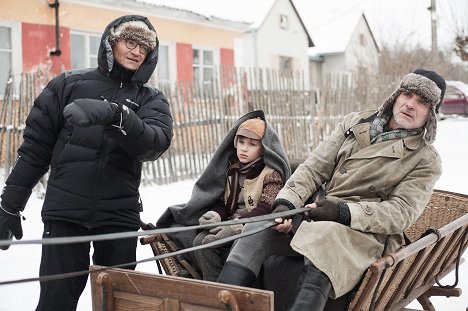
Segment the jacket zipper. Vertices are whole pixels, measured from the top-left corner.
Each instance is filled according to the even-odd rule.
[[[92,221],[95,215],[97,207],[98,200],[97,199],[98,185],[100,181],[102,167],[106,155],[107,141],[106,136],[104,132],[102,132],[102,140],[103,142],[101,150],[102,151],[99,158],[99,162],[98,167],[95,183],[94,185],[93,202],[89,215],[87,228],[90,230],[93,228],[92,223]],[[120,83],[119,88],[122,89],[123,83],[123,81],[120,81]],[[116,95],[118,94],[114,94],[114,99],[113,97],[112,101],[115,101]]]
[[[92,207],[90,211],[88,223],[88,229],[90,230],[93,228],[92,223],[92,221],[95,215],[97,207],[98,200],[97,197],[98,189],[98,185],[100,182],[102,168],[103,164],[106,154],[107,141],[104,132],[102,133],[103,143],[101,150],[103,150],[102,151],[99,158],[99,162],[94,186],[93,201]]]

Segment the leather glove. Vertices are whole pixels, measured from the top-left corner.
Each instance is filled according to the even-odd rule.
[[[12,240],[13,236],[19,241],[23,236],[23,232],[21,224],[21,216],[18,212],[14,213],[8,210],[0,205],[0,240]],[[0,247],[3,250],[7,250],[11,245],[5,245]]]
[[[206,244],[215,241],[231,236],[238,234],[242,232],[243,226],[242,224],[234,224],[236,225],[220,226],[216,227],[210,230],[209,229],[209,234],[202,240],[202,244]]]
[[[199,218],[199,224],[201,225],[210,224],[214,223],[221,222],[221,217],[219,214],[219,213],[212,211],[208,211]]]
[[[84,98],[80,98],[75,100],[64,108],[63,113],[66,120],[76,126],[82,127],[86,127],[94,125],[107,125],[112,123],[115,121],[117,113],[122,112],[122,106],[116,103],[100,100]]]
[[[340,222],[340,214],[338,206],[338,203],[333,202],[327,199],[315,202],[317,206],[316,208],[312,208],[307,212],[309,218],[315,221],[329,221]]]

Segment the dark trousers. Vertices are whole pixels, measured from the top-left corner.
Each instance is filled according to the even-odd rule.
[[[43,245],[39,275],[43,276],[88,270],[90,262],[90,242],[81,243],[52,245]],[[40,283],[40,297],[36,311],[69,311],[76,310],[78,300],[86,285],[88,274],[81,276],[51,281],[45,281]],[[109,266],[132,262],[136,261],[136,252],[137,238],[124,239],[93,242],[94,251],[92,256],[94,264]],[[117,226],[108,226],[99,228],[89,229],[79,225],[60,221],[47,221],[44,225],[44,229],[43,238],[93,235],[111,233],[130,231],[129,228]],[[134,269],[136,265],[125,267],[129,269]]]
[[[213,248],[207,248],[193,252],[193,256],[195,257],[197,266],[201,271],[203,280],[215,282],[217,279],[229,254],[232,245],[232,241],[227,244]],[[210,233],[206,230],[202,230],[195,238],[193,242],[193,246],[202,246],[202,240]]]

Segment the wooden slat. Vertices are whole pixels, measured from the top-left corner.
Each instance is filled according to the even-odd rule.
[[[106,297],[112,299],[113,311],[148,310],[226,310],[224,303],[217,297],[220,291],[226,290],[231,293],[243,311],[274,311],[273,292],[205,281],[174,277],[149,274],[135,271],[113,268],[105,271],[91,274],[91,285],[93,304],[93,311],[102,310],[103,302],[102,285],[97,281],[104,278],[111,281],[106,284],[112,284],[111,294]],[[102,266],[90,266],[91,270],[100,269]]]

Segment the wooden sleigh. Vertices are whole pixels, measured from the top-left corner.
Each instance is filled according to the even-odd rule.
[[[429,300],[430,296],[461,296],[461,289],[454,286],[446,287],[436,286],[437,281],[456,269],[463,260],[461,256],[468,246],[468,195],[436,190],[421,217],[405,232],[408,238],[413,242],[397,251],[382,258],[371,265],[364,274],[363,279],[356,291],[348,295],[349,300],[339,308],[333,305],[333,301],[329,298],[330,306],[327,310],[410,310],[405,308],[412,300],[418,300],[425,310],[436,310]],[[198,276],[190,272],[193,267],[182,257],[171,257],[161,261],[166,276],[149,274],[119,269],[111,269],[91,275],[93,310],[113,310],[117,311],[142,310],[285,310],[295,290],[294,286],[285,286],[276,282],[264,282],[266,290],[248,288],[197,280]],[[286,275],[296,283],[303,260],[283,258],[270,263],[269,270]],[[159,235],[142,238],[142,244],[150,244],[155,255],[172,251],[176,246],[166,237]]]

